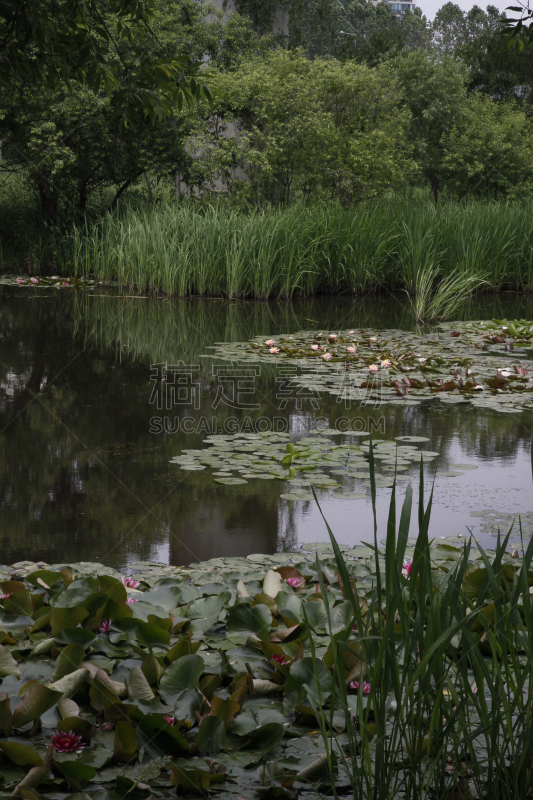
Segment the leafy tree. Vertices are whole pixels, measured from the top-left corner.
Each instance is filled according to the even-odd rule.
[[[530,194],[533,184],[533,144],[531,123],[521,109],[514,102],[498,103],[484,96],[470,95],[463,119],[450,130],[443,135],[443,167],[447,187],[459,197],[476,196],[497,200],[506,197]]]
[[[499,100],[512,99],[522,103],[530,103],[532,98],[531,76],[533,72],[533,48],[527,48],[520,53],[516,48],[508,46],[498,27],[505,18],[493,7],[487,7],[487,15],[490,15],[492,24],[485,27],[478,36],[465,44],[462,48],[460,54],[468,71],[468,90],[477,91]]]
[[[402,186],[413,169],[406,131],[410,119],[407,110],[401,108],[401,88],[397,79],[386,66],[373,69],[351,62],[341,63],[330,59],[309,61],[301,51],[276,50],[263,58],[244,62],[234,72],[213,77],[216,94],[214,105],[197,123],[197,134],[189,141],[189,150],[196,154],[196,184],[208,193],[223,184],[233,194],[255,203],[288,203],[297,199],[337,198],[346,204],[377,195],[392,187]]]
[[[0,0],[0,85],[11,91],[19,87],[36,91],[61,87],[70,89],[75,82],[98,92],[102,86],[111,98],[115,116],[127,123],[146,116],[154,120],[169,117],[184,100],[200,96],[202,88],[198,80],[198,65],[189,59],[173,57],[168,52],[155,54],[155,49],[134,64],[123,56],[137,37],[156,37],[151,25],[155,8],[155,0]]]
[[[162,119],[155,128],[148,119],[140,119],[135,126],[121,126],[114,107],[115,93],[74,83],[70,91],[58,84],[55,89],[45,87],[38,93],[28,86],[12,95],[5,90],[0,95],[0,138],[4,140],[4,171],[23,168],[26,180],[39,197],[44,221],[49,228],[58,227],[63,231],[73,219],[82,220],[90,197],[97,199],[95,193],[110,192],[109,202],[113,205],[144,172],[145,187],[152,192],[150,175],[171,177],[177,172],[186,175],[189,159],[183,147],[183,138],[187,135],[186,117],[176,114],[172,119]],[[151,31],[141,32],[120,54],[126,65],[133,65],[144,60],[157,60],[165,53],[170,53],[172,59],[199,62],[207,56],[213,65],[221,69],[229,68],[253,48],[257,40],[249,22],[235,14],[226,25],[222,23],[220,15],[213,20],[208,8],[191,0],[158,0],[156,10],[151,19]],[[117,20],[112,16],[108,24],[116,26]]]
[[[414,156],[424,177],[429,183],[435,202],[442,187],[443,177],[443,135],[454,127],[462,118],[465,112],[467,99],[464,68],[460,63],[448,57],[434,57],[422,51],[415,51],[402,54],[391,62],[402,85],[406,104],[411,113],[411,120],[409,138],[414,145]]]

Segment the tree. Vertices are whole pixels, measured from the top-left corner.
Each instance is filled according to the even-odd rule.
[[[197,119],[197,134],[191,138],[188,147],[196,162],[196,183],[202,191],[213,192],[223,184],[232,195],[241,196],[254,203],[287,204],[294,200],[336,198],[347,204],[378,195],[391,188],[404,185],[413,168],[410,152],[411,146],[405,134],[409,121],[409,112],[402,106],[401,85],[386,65],[373,69],[352,62],[340,63],[331,59],[308,60],[302,51],[276,50],[262,58],[243,62],[236,71],[212,77],[216,93],[213,106]]]
[[[443,135],[443,168],[446,185],[457,197],[476,196],[497,200],[502,198],[529,195],[533,186],[533,144],[531,123],[521,109],[513,102],[498,103],[484,96],[470,95],[463,119],[450,130]]]
[[[75,220],[82,220],[91,197],[102,205],[106,202],[105,193],[109,193],[108,202],[113,206],[128,188],[145,172],[145,186],[152,191],[149,175],[172,177],[177,170],[186,175],[190,160],[183,146],[183,140],[188,133],[186,117],[177,113],[170,119],[162,119],[155,127],[144,116],[133,126],[120,125],[114,106],[115,92],[76,83],[69,90],[60,83],[44,88],[37,94],[32,87],[22,86],[16,93],[0,92],[2,115],[0,119],[0,138],[4,140],[4,171],[22,168],[26,180],[39,197],[43,219],[48,228],[58,227],[61,233]],[[146,61],[156,62],[166,53],[175,61],[199,62],[207,56],[213,65],[223,69],[236,64],[243,55],[254,49],[257,38],[246,20],[236,15],[223,25],[220,15],[213,19],[208,8],[191,0],[157,0],[157,6],[151,20],[151,31],[141,30],[129,46],[121,47],[121,57],[127,66]],[[117,25],[116,18],[110,17],[109,26]]]
[[[512,99],[522,103],[531,102],[532,92],[531,77],[533,73],[533,48],[527,48],[520,52],[514,47],[509,47],[507,41],[502,37],[500,27],[505,18],[495,7],[488,6],[485,20],[475,37],[470,39],[461,49],[460,54],[468,71],[468,90],[477,91],[499,100]]]
[[[411,113],[409,137],[414,146],[414,157],[418,164],[425,179],[429,182],[432,194],[436,202],[442,186],[443,176],[442,168],[443,154],[442,138],[445,133],[453,128],[463,117],[466,107],[465,71],[462,65],[448,56],[434,57],[421,50],[402,54],[391,62],[402,85],[406,104]]]
[[[199,65],[187,58],[171,57],[169,53],[160,53],[155,60],[152,53],[133,64],[123,56],[138,36],[156,37],[151,25],[156,0],[0,0],[0,85],[9,91],[21,88],[40,91],[45,87],[52,90],[62,87],[70,90],[75,83],[98,92],[102,87],[110,95],[115,116],[125,123],[137,121],[147,115],[153,122],[170,116],[185,99],[198,98],[205,89],[198,81]]]

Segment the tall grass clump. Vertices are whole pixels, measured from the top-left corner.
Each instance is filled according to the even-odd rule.
[[[342,589],[352,608],[352,618],[341,632],[332,626],[334,595],[326,586],[320,558],[316,557],[316,571],[327,618],[330,643],[323,661],[333,669],[331,676],[313,649],[314,679],[306,691],[322,731],[333,794],[337,797],[337,773],[348,774],[354,799],[363,800],[426,800],[453,800],[475,798],[486,800],[526,800],[533,797],[533,613],[530,591],[533,539],[518,563],[505,554],[511,534],[499,539],[491,556],[478,545],[480,555],[474,559],[471,540],[443,566],[432,563],[429,533],[432,497],[425,507],[421,466],[417,535],[412,562],[405,562],[413,493],[409,486],[397,521],[395,485],[392,491],[384,548],[378,542],[373,454],[370,447],[371,488],[374,522],[372,591],[358,587],[357,570],[350,571],[328,525]],[[355,679],[360,684],[356,695],[346,689]]]
[[[76,274],[95,274],[98,278],[147,291],[184,296],[189,295],[266,298],[405,289],[413,296],[427,294],[422,307],[427,317],[427,307],[434,298],[437,305],[429,311],[435,316],[445,316],[453,295],[463,299],[486,278],[488,289],[523,289],[533,287],[533,206],[528,203],[442,203],[439,207],[423,202],[382,200],[348,209],[334,203],[274,209],[243,211],[222,203],[205,206],[178,203],[146,208],[129,208],[107,215],[96,224],[75,228],[71,242],[71,258]],[[438,286],[448,279],[437,300]]]

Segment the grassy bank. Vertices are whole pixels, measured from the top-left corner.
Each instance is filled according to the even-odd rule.
[[[170,205],[142,210],[125,210],[122,214],[103,218],[97,225],[74,231],[71,259],[76,274],[95,274],[100,278],[143,290],[184,296],[189,294],[263,298],[380,290],[417,289],[422,276],[431,272],[439,279],[455,274],[469,278],[484,275],[484,288],[525,290],[533,286],[533,204],[442,203],[437,209],[432,203],[393,201],[347,209],[327,204],[246,213],[221,205],[200,209],[194,206]]]

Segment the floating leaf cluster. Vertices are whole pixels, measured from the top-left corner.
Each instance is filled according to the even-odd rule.
[[[199,797],[210,791],[230,800],[271,796],[317,798],[317,787],[329,794],[324,747],[309,694],[319,680],[326,707],[333,665],[326,611],[318,580],[326,587],[334,636],[342,633],[347,643],[345,677],[355,706],[368,700],[356,686],[361,667],[357,654],[359,636],[330,545],[318,545],[313,549],[320,553],[322,573],[317,575],[314,555],[302,552],[215,559],[183,569],[148,563],[134,565],[128,579],[99,564],[55,565],[24,563],[0,568],[0,777],[3,793],[60,800],[77,792],[103,791],[108,800],[124,796],[164,798],[186,793]],[[341,547],[364,616],[368,611],[367,600],[374,590],[376,563],[374,553],[367,546]],[[463,551],[448,541],[432,547],[432,570],[444,580]],[[472,552],[464,590],[474,597],[482,588],[480,559]],[[346,739],[342,714],[333,714],[339,743]],[[309,649],[309,632],[320,660],[317,679]],[[337,788],[350,784],[344,767],[337,766]],[[513,573],[520,565],[505,555],[503,568]],[[416,548],[410,541],[405,556],[412,558]]]
[[[356,329],[332,332],[302,331],[294,334],[274,336],[268,339],[257,337],[249,342],[216,344],[214,348],[214,356],[240,362],[255,361],[275,362],[287,368],[287,362],[293,362],[299,373],[291,380],[302,390],[329,393],[346,402],[357,401],[363,404],[387,404],[418,405],[422,400],[437,399],[446,403],[467,403],[476,407],[484,407],[507,413],[516,413],[533,408],[533,377],[527,357],[531,354],[533,335],[533,322],[494,320],[440,325],[437,330],[423,334],[397,330]]]
[[[0,285],[15,286],[30,288],[35,288],[42,287],[58,289],[73,288],[89,288],[97,286],[109,286],[112,284],[84,277],[70,276],[65,277],[61,276],[44,276],[4,275],[0,277]]]
[[[368,496],[362,490],[370,487],[369,440],[367,433],[351,434],[349,438],[360,438],[360,442],[339,444],[328,437],[339,432],[334,430],[324,430],[291,442],[289,433],[240,433],[232,435],[212,434],[203,441],[210,447],[202,449],[186,449],[170,461],[184,470],[194,472],[210,468],[215,482],[230,486],[245,484],[250,480],[283,480],[290,484],[291,490],[280,496],[287,500],[312,500],[311,486],[323,489],[334,489],[334,497],[341,499],[362,499]],[[428,464],[440,455],[437,451],[421,449],[417,445],[430,441],[425,436],[401,436],[393,441],[373,439],[374,457],[380,471],[375,472],[377,488],[391,488],[395,472],[397,481],[411,481],[418,473],[421,460]],[[476,469],[475,465],[455,465],[456,469],[438,471],[438,475],[451,477],[463,474],[462,469]],[[359,491],[354,491],[348,483],[355,483]]]

